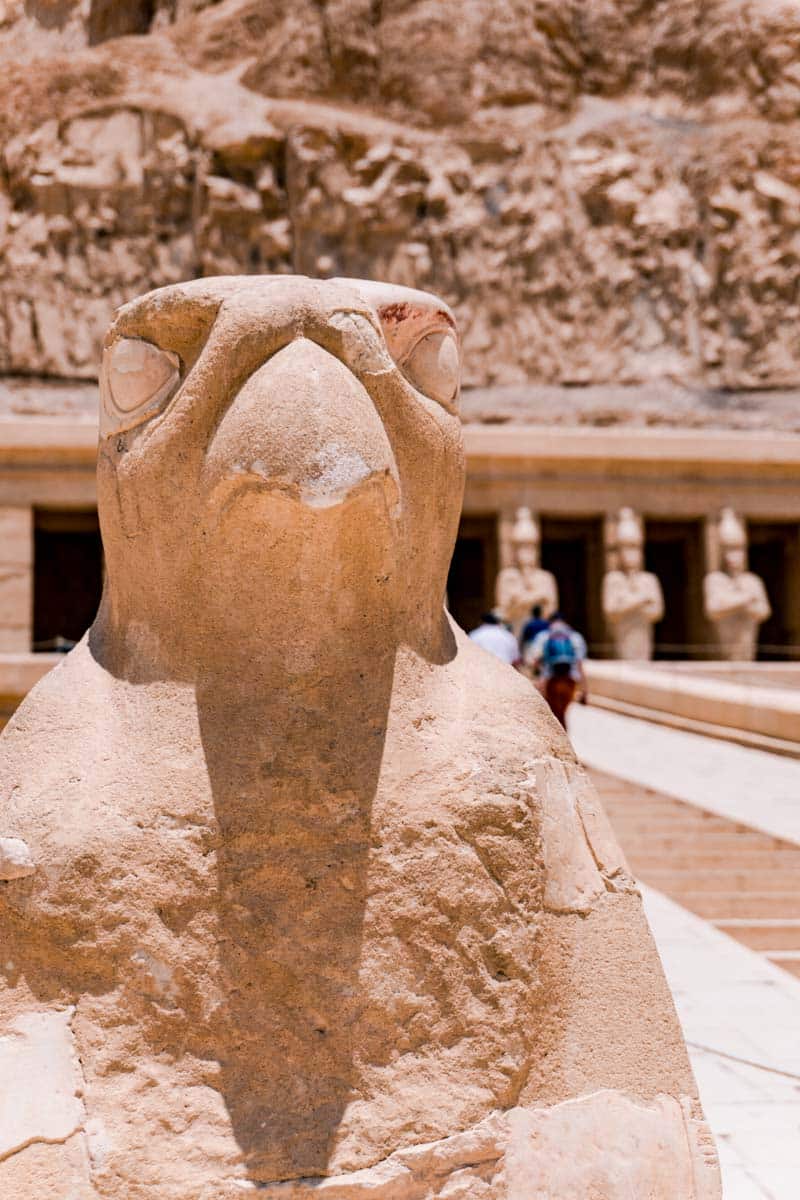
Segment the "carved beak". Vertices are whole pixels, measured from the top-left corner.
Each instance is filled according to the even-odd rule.
[[[398,471],[391,445],[372,399],[363,384],[342,361],[308,338],[298,338],[275,354],[249,377],[226,410],[208,449],[206,467],[213,489],[222,486],[228,503],[232,492],[259,490],[283,493],[312,508],[329,508],[342,504],[375,482],[389,484],[395,502],[399,493]]]

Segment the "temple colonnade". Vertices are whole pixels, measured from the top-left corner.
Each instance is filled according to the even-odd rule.
[[[658,659],[723,657],[720,628],[711,615],[728,613],[738,590],[749,591],[753,617],[729,621],[726,636],[745,650],[752,635],[759,659],[800,659],[800,435],[714,430],[534,427],[473,423],[464,426],[467,475],[462,519],[447,591],[454,616],[468,629],[497,601],[501,572],[513,594],[520,547],[520,523],[524,540],[534,530],[537,570],[554,579],[560,608],[585,633],[595,656],[609,657],[621,652],[607,609],[615,590],[624,609],[626,581],[607,582],[623,556],[658,582],[664,612],[652,622],[653,653]],[[52,648],[55,638],[79,636],[93,614],[101,586],[102,566],[95,489],[96,428],[94,388],[88,385],[80,414],[7,417],[0,420],[0,655]],[[763,583],[763,599],[750,579],[731,588],[726,582],[738,562],[739,574],[754,576]]]
[[[487,608],[503,608],[502,583],[518,565],[520,529],[535,529],[536,569],[554,577],[560,610],[585,634],[595,657],[659,658],[798,659],[800,655],[800,438],[787,435],[711,431],[577,430],[468,426],[465,431],[469,464],[463,517],[449,582],[449,602],[458,621],[469,628]],[[638,605],[648,619],[629,620],[625,607]]]

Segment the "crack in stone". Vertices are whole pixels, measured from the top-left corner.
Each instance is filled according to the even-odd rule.
[[[75,1136],[84,1132],[83,1124],[79,1124],[63,1137],[51,1138],[40,1135],[33,1136],[22,1143],[0,1154],[0,1165],[26,1150],[31,1146],[39,1144],[50,1145],[64,1145]]]
[[[74,1096],[79,1105],[82,1116],[69,1130],[58,1136],[39,1133],[26,1138],[0,1152],[0,1166],[16,1157],[31,1147],[37,1145],[65,1145],[78,1135],[86,1136],[86,1127],[87,1111],[85,1098],[86,1086],[86,1079],[81,1058],[77,1046],[77,1041],[73,1027],[77,1009],[77,1005],[69,1005],[66,1010],[66,1018],[65,1028],[68,1034],[73,1067],[77,1076]],[[87,1154],[89,1170],[93,1175],[91,1159]]]
[[[506,1118],[517,1106],[513,1105],[506,1108],[494,1110],[476,1125],[469,1126],[443,1138],[399,1147],[383,1158],[359,1168],[338,1174],[319,1176],[302,1176],[266,1181],[235,1179],[234,1184],[244,1190],[262,1190],[277,1189],[290,1195],[293,1188],[306,1188],[324,1191],[355,1185],[369,1177],[383,1185],[394,1184],[404,1177],[413,1181],[423,1169],[428,1168],[434,1178],[443,1178],[458,1170],[475,1168],[496,1162],[505,1154],[505,1147],[499,1144]],[[447,1146],[452,1147],[453,1161],[437,1162],[436,1157]],[[475,1146],[476,1137],[483,1143]],[[462,1142],[462,1154],[457,1153]]]

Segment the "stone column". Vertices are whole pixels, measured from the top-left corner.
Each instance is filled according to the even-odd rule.
[[[498,566],[499,572],[514,565],[513,532],[515,521],[515,510],[504,509],[498,513],[497,522]]]
[[[705,575],[709,574],[720,569],[719,520],[717,516],[707,516],[704,523],[704,533]]]
[[[33,576],[33,526],[31,507],[9,507],[0,507],[0,653],[30,653],[32,638]]]
[[[606,513],[603,520],[603,534],[604,550],[605,572],[608,573],[619,569],[619,559],[617,539],[617,514]]]

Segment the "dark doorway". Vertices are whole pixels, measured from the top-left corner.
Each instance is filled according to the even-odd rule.
[[[758,639],[758,659],[772,661],[800,658],[800,526],[794,523],[768,522],[748,522],[749,556],[749,569],[763,579],[772,610],[772,616],[760,626]]]
[[[541,517],[541,564],[555,576],[559,593],[559,608],[570,624],[585,636],[592,656],[599,657],[608,652],[604,642],[604,628],[601,603],[602,581],[604,566],[602,518],[581,519]]]
[[[98,518],[95,510],[34,510],[34,577],[33,638],[35,651],[64,648],[80,639],[93,620],[97,610],[102,589],[103,558]]]
[[[497,519],[496,515],[480,516],[462,516],[448,578],[448,599],[450,611],[459,625],[468,631],[478,626],[482,614],[494,606],[494,591],[498,568]]]
[[[664,598],[664,617],[655,626],[654,657],[658,659],[705,658],[714,657],[709,643],[703,609],[703,583],[704,567],[702,522],[698,520],[677,521],[647,520],[645,524],[645,567],[659,578]]]
[[[110,39],[131,34],[143,34],[149,31],[155,12],[155,0],[92,0],[88,22],[89,44],[96,45]]]

